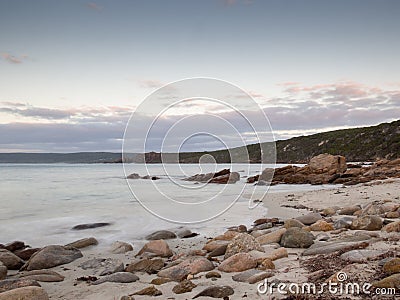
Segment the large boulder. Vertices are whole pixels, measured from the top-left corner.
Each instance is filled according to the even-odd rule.
[[[159,258],[150,259],[146,258],[136,261],[135,261],[130,264],[126,267],[125,271],[133,273],[138,271],[141,272],[146,272],[149,274],[157,273],[159,271],[164,267],[164,263],[163,259]]]
[[[288,229],[287,230],[284,234],[283,234],[280,242],[281,246],[288,248],[307,248],[311,246],[314,242],[314,235],[309,232],[297,227],[293,227]]]
[[[24,264],[23,260],[11,252],[5,249],[0,249],[0,262],[2,262],[4,266],[11,270],[18,270]]]
[[[45,247],[41,250],[33,255],[29,260],[23,267],[23,269],[28,271],[33,270],[46,269],[54,267],[60,265],[67,264],[83,256],[80,250],[72,247],[56,245],[51,245]]]
[[[1,280],[0,283],[0,294],[7,291],[24,287],[31,286],[35,286],[40,287],[40,285],[37,281],[29,279],[25,279],[24,278],[20,279],[9,279]]]
[[[32,271],[24,272],[19,275],[19,277],[24,279],[27,280],[34,280],[40,282],[60,282],[64,280],[64,276],[63,276],[56,272],[51,270],[34,270]]]
[[[351,229],[356,230],[367,230],[372,231],[381,229],[383,225],[383,222],[381,218],[377,216],[373,216],[367,215],[369,216],[363,216],[353,220],[352,224],[351,225]]]
[[[256,238],[256,240],[259,244],[263,245],[273,243],[279,243],[282,237],[282,235],[288,230],[285,228],[282,228],[278,229],[269,233],[262,235]]]
[[[308,213],[308,214],[297,217],[296,220],[300,221],[301,223],[306,225],[310,225],[322,219],[322,218],[321,214],[313,212],[312,213]]]
[[[345,157],[338,155],[332,155],[325,153],[326,154],[321,154],[312,158],[309,163],[308,166],[313,173],[319,174],[323,173],[327,173],[331,175],[339,173],[343,173],[345,172],[347,168],[346,161]]]
[[[239,253],[246,253],[251,251],[254,250],[262,251],[262,249],[260,245],[253,236],[250,235],[246,233],[242,233],[240,234],[234,238],[232,240],[227,246],[225,253],[225,259],[228,258],[233,255]]]
[[[48,300],[49,298],[47,294],[43,288],[34,286],[29,286],[27,287],[23,287],[15,289],[2,293],[0,293],[0,300]]]
[[[218,268],[220,271],[227,272],[241,272],[250,269],[254,268],[257,266],[257,262],[255,258],[248,253],[239,253],[230,257],[222,262]]]
[[[212,262],[207,259],[203,257],[191,257],[176,265],[162,270],[158,272],[158,277],[165,277],[175,281],[181,281],[184,279],[186,279],[189,274],[194,275],[198,273],[212,270],[215,268]]]

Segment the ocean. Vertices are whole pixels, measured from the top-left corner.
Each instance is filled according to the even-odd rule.
[[[126,181],[122,164],[0,164],[0,171],[0,244],[16,240],[21,240],[34,247],[39,247],[50,244],[65,244],[84,237],[95,236],[103,246],[118,240],[129,242],[141,239],[150,232],[161,229],[175,229],[182,226],[203,234],[211,233],[233,225],[245,224],[249,225],[257,218],[268,215],[268,208],[262,205],[250,210],[249,204],[254,205],[252,200],[261,198],[267,190],[266,186],[255,187],[245,183],[245,177],[235,184],[226,185],[210,184],[205,186],[181,180],[187,175],[229,168],[233,171],[240,171],[241,177],[258,174],[264,167],[256,164],[214,165],[192,165],[130,164],[126,166],[127,175],[134,172],[143,175],[159,176],[161,179],[155,181],[142,179]],[[305,185],[278,185],[269,188],[269,193],[280,192],[289,192],[322,188]],[[110,222],[111,226],[81,231],[71,230],[75,225],[96,222]],[[195,205],[189,209],[179,209],[183,206],[206,202],[199,210]],[[224,209],[228,210],[219,215]],[[210,220],[202,222],[205,218]]]

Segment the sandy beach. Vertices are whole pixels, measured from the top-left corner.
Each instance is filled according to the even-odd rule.
[[[98,262],[90,268],[82,269],[85,262],[95,259],[109,259],[111,268],[123,263],[122,271],[132,263],[160,256],[151,251],[136,255],[148,241],[144,239],[136,242],[122,241],[132,245],[132,250],[125,253],[113,254],[110,247],[99,244],[81,248],[82,256],[70,263],[49,268],[65,278],[58,282],[48,282],[37,280],[50,299],[80,299],[84,300],[105,299],[191,299],[208,287],[219,286],[229,286],[234,290],[233,296],[228,292],[227,299],[290,299],[288,295],[283,295],[274,290],[273,294],[261,294],[256,287],[267,277],[269,282],[284,283],[324,282],[340,270],[345,270],[349,281],[363,281],[375,283],[391,274],[382,271],[382,266],[390,257],[397,256],[400,252],[398,227],[388,230],[387,225],[398,223],[400,219],[395,214],[400,206],[400,179],[391,179],[345,187],[340,185],[331,189],[291,193],[270,193],[263,199],[263,203],[268,209],[268,214],[264,216],[265,220],[256,220],[257,227],[250,224],[236,224],[245,226],[229,229],[222,228],[212,236],[200,235],[188,238],[174,238],[165,240],[172,253],[162,258],[163,266],[152,272],[131,271],[139,278],[131,283],[108,282],[93,284],[94,280],[105,276],[99,276],[105,265]],[[221,263],[225,260],[223,252],[215,257],[209,257],[211,249],[203,250],[205,245],[212,245],[213,241],[220,240],[220,245],[227,245],[236,239],[240,249],[249,245],[241,245],[237,235],[245,235],[258,242],[256,248],[246,250],[257,263],[251,266],[230,266],[233,271],[221,271]],[[159,285],[151,284],[152,280],[157,279],[157,270],[175,266],[193,257],[203,259],[208,256],[213,266],[205,271],[201,271],[202,260],[183,275],[195,285],[184,293],[178,294],[173,291],[179,280],[173,280]],[[281,236],[276,241],[272,235],[282,229],[287,232],[291,225],[287,221],[283,227],[283,221],[311,213],[319,214],[318,221],[311,221],[300,230],[312,234],[314,238],[313,245],[309,248],[282,246]],[[383,224],[378,228],[357,229],[353,228],[337,228],[337,221],[344,218],[354,219],[358,216],[341,215],[339,211],[359,204],[361,216],[363,209],[370,209],[372,203],[376,209],[383,209]],[[314,256],[304,254],[316,245],[332,244],[342,245],[346,242],[345,246],[332,250],[316,251]],[[159,296],[139,295],[132,295],[152,285],[163,294]],[[7,279],[11,280],[19,277],[21,273],[16,270],[8,270]],[[96,237],[96,229],[87,229],[87,237]],[[337,295],[326,294],[324,299],[338,299]],[[368,295],[349,295],[350,298],[361,299]],[[249,270],[253,270],[251,283],[247,283]],[[231,277],[241,273],[243,278],[239,281]],[[207,275],[211,271],[220,275]],[[210,299],[200,295],[197,299]],[[297,295],[301,297],[313,297],[308,295]],[[262,261],[269,259],[270,265]],[[398,281],[393,281],[395,285],[398,289]],[[5,299],[0,293],[0,299]],[[97,277],[91,279],[87,276]],[[352,251],[349,255],[343,255]]]

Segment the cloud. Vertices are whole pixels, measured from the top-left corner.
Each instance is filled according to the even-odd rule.
[[[20,64],[25,60],[29,57],[27,55],[23,55],[19,56],[20,57],[11,54],[7,52],[2,52],[0,55],[4,60],[11,64]]]
[[[137,81],[139,86],[143,88],[156,89],[161,87],[165,85],[165,83],[158,80],[146,79],[142,79]]]
[[[104,7],[100,6],[97,4],[93,2],[89,2],[88,4],[87,2],[87,7],[93,10],[97,11],[101,11],[103,8]]]

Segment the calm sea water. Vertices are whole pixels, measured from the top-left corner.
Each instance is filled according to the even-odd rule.
[[[118,240],[129,241],[140,239],[146,234],[152,231],[167,228],[176,228],[182,225],[167,222],[155,216],[142,207],[132,194],[126,181],[122,164],[112,164],[2,164],[0,168],[0,243],[6,243],[13,240],[22,240],[34,246],[41,246],[49,244],[64,244],[83,237],[94,236],[104,245]],[[176,180],[176,184],[166,177],[165,166],[155,164],[146,166],[139,164],[130,164],[127,173],[135,172],[144,175],[161,176],[156,182],[163,192],[171,193],[180,199],[187,199],[191,201],[199,201],[219,192],[221,185],[209,185],[201,189],[181,188],[185,185],[191,187],[195,186],[193,182],[182,182],[183,176],[214,170],[215,166],[204,167],[200,170],[198,165],[185,165],[183,170],[177,165],[167,165],[168,174]],[[224,214],[207,222],[186,225],[184,226],[201,233],[206,233],[232,225],[249,224],[256,218],[267,215],[266,207],[260,206],[252,210],[248,209],[248,193],[245,189],[241,198]],[[154,190],[152,180],[129,180],[132,189],[144,201],[150,203],[157,209],[167,209],[172,206],[164,200],[158,189]],[[241,171],[241,176],[256,175],[264,166],[256,165],[233,165],[218,165],[218,170],[229,166],[234,171]],[[228,190],[220,196],[220,200],[229,202],[245,188],[253,188],[242,181],[230,186]],[[110,222],[112,226],[82,231],[72,231],[72,227],[79,223]],[[310,186],[275,186],[270,188],[270,192],[311,189]],[[257,198],[265,192],[266,187],[260,187],[259,191],[252,196]],[[177,210],[176,217],[192,218],[189,216],[180,216]],[[194,220],[200,212],[193,212]]]

